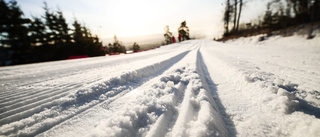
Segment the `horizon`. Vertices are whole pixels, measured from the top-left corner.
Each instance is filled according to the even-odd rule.
[[[137,42],[137,44],[141,45],[158,44],[162,44],[165,40],[163,36],[163,33],[156,33],[152,34],[148,34],[135,36],[122,36],[118,37],[116,34],[118,40],[124,44],[124,46],[128,47],[129,46],[133,46],[131,45],[135,42]],[[199,32],[195,31],[189,36],[193,39],[211,39],[209,38],[208,38],[203,34]],[[104,38],[100,39],[103,43],[104,46],[108,45],[108,43],[110,43],[114,42],[114,37],[110,37],[108,38]],[[178,39],[178,32],[172,32],[176,40]]]
[[[207,38],[212,39],[215,37],[220,37],[223,32],[223,25],[222,18],[225,0],[202,0],[198,1],[192,0],[179,0],[171,1],[167,0],[159,2],[142,0],[138,0],[132,1],[128,0],[108,1],[94,0],[90,1],[80,0],[70,0],[66,1],[60,0],[47,0],[45,1],[48,5],[49,9],[55,11],[59,8],[63,13],[65,18],[70,27],[75,18],[91,30],[92,34],[97,35],[102,39],[112,38],[115,34],[119,37],[130,37],[141,36],[164,33],[163,28],[168,25],[171,32],[175,32],[182,21],[186,20],[192,36],[192,32],[198,31]],[[267,0],[246,0],[243,10],[241,22],[250,22],[257,18],[260,14],[265,12]],[[19,6],[24,13],[24,16],[32,19],[32,16],[39,17],[44,14],[43,5],[43,1],[33,0],[17,0]],[[7,2],[10,0],[4,0]]]

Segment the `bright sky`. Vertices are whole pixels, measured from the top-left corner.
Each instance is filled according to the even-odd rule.
[[[223,25],[222,18],[225,0],[45,0],[50,8],[54,10],[61,9],[71,27],[71,25],[75,17],[81,22],[85,24],[91,30],[93,34],[97,34],[101,38],[106,38],[113,37],[115,33],[119,37],[128,36],[134,36],[159,33],[164,33],[164,27],[168,24],[171,32],[176,32],[182,21],[186,20],[188,26],[191,34],[194,32],[200,33],[210,38],[221,36],[223,32]],[[43,0],[16,0],[27,17],[35,16],[39,17],[44,15],[43,5]],[[268,0],[250,0],[251,2],[244,7],[243,14],[248,14],[242,19],[249,22],[252,18],[264,13],[261,9],[262,6],[265,10],[265,4],[259,4],[260,1],[264,2]],[[252,10],[259,10],[259,12],[252,12]]]

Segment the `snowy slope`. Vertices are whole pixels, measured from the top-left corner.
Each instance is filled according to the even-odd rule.
[[[145,136],[149,137],[180,136],[294,136],[320,136],[320,93],[320,67],[320,37],[310,40],[306,40],[298,36],[284,38],[280,37],[274,37],[262,42],[257,42],[258,37],[247,38],[221,43],[208,40],[195,40],[169,45],[150,51],[133,54],[53,62],[0,68],[0,136],[122,136]]]

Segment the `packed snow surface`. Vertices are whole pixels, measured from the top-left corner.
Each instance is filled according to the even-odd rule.
[[[133,136],[154,137],[163,137],[242,136],[297,136],[320,137],[320,37],[309,40],[299,36],[285,37],[273,37],[259,43],[257,37],[244,38],[222,43],[209,40],[194,40],[168,45],[154,50],[133,54],[90,58],[25,65],[0,68],[0,136],[96,136],[129,137]]]

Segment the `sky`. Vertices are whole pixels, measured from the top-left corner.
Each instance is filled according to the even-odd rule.
[[[168,25],[171,32],[176,32],[181,22],[185,20],[190,30],[190,34],[195,33],[203,35],[210,39],[221,36],[223,32],[223,26],[222,17],[224,9],[224,4],[225,0],[45,0],[51,10],[55,10],[60,9],[63,13],[70,27],[75,18],[89,28],[93,34],[97,35],[101,38],[112,38],[115,34],[119,37],[138,36],[160,33],[164,33],[164,27]],[[247,0],[248,2],[244,5],[242,19],[240,22],[249,22],[265,11],[266,0]],[[18,4],[24,13],[26,17],[30,17],[34,16],[39,17],[44,15],[43,4],[44,0],[17,0]]]

